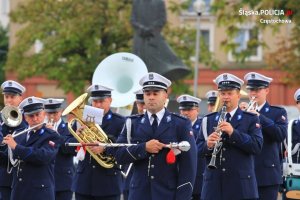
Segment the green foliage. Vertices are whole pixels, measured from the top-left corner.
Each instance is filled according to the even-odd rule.
[[[0,82],[3,82],[4,80],[4,70],[3,70],[5,63],[7,59],[8,45],[8,39],[7,32],[1,25],[0,27]]]
[[[277,51],[271,54],[273,56],[267,56],[272,59],[267,61],[269,65],[275,64],[279,68],[286,71],[294,77],[295,75],[295,70],[299,72],[299,63],[295,63],[292,59],[298,58],[300,45],[299,36],[299,12],[300,6],[299,2],[291,0],[276,0],[272,1],[268,0],[250,0],[235,1],[219,0],[213,2],[212,11],[217,17],[218,25],[226,27],[226,34],[228,37],[220,44],[226,52],[231,52],[237,62],[244,63],[253,53],[257,46],[261,46],[265,48],[268,48],[264,41],[259,40],[258,38],[249,40],[247,44],[247,49],[237,52],[235,48],[239,45],[234,40],[239,30],[239,25],[250,23],[255,25],[253,26],[254,34],[258,35],[259,31],[263,31],[267,28],[272,30],[275,34],[282,25],[277,23],[269,24],[260,23],[260,19],[266,20],[271,19],[291,19],[294,24],[291,37],[286,36],[284,45],[288,45],[290,47],[282,47]],[[249,16],[239,14],[240,9],[257,11],[266,10],[284,10],[285,12],[289,9],[293,11],[293,15],[288,16],[284,15],[271,15]],[[286,48],[285,51],[290,49],[288,57],[292,58],[288,61],[291,63],[286,63],[280,66],[273,61],[280,57],[280,53],[282,53],[282,48]],[[298,67],[292,67],[293,71],[287,71],[287,65],[297,65]],[[278,45],[283,44],[280,40]],[[282,61],[278,63],[282,63]]]
[[[8,36],[7,37],[7,32],[1,25],[0,28],[0,81],[1,83],[4,82],[5,79],[4,66],[7,59],[7,55],[9,43]],[[0,98],[0,110],[2,106],[3,108],[3,98]]]
[[[28,0],[11,13],[11,20],[22,25],[22,29],[17,32],[17,41],[14,46],[10,49],[6,69],[15,71],[21,79],[38,75],[42,75],[51,80],[57,80],[60,88],[67,92],[72,92],[78,95],[83,92],[84,87],[92,78],[93,73],[99,62],[109,55],[118,52],[130,52],[132,47],[132,28],[130,22],[131,7],[132,3],[131,0],[84,0],[52,0],[42,1]],[[178,57],[188,66],[193,70],[194,63],[189,59],[195,55],[195,40],[196,32],[194,27],[185,26],[179,27],[172,27],[168,25],[164,27],[164,36],[167,41]],[[201,62],[216,69],[218,64],[203,42],[201,42]],[[178,80],[173,84],[173,92],[177,94],[182,93],[190,93],[189,88],[187,84],[183,84],[184,80]],[[169,1],[169,9],[173,12],[179,14],[182,10],[187,8],[187,3],[180,4],[173,1]],[[33,45],[37,39],[43,43],[43,50],[39,53],[33,53]],[[192,72],[187,78],[193,79]]]
[[[24,78],[39,75],[44,75],[51,80],[57,80],[61,88],[67,92],[73,92],[78,95],[83,92],[84,87],[87,82],[91,80],[94,71],[100,61],[113,53],[126,51],[129,52],[131,48],[132,29],[129,21],[131,5],[130,1],[108,0],[110,1],[96,0],[60,0],[36,1],[32,0],[20,6],[10,15],[12,20],[23,25],[21,30],[17,33],[17,42],[11,49],[8,56],[7,69],[16,71],[20,78]],[[43,44],[43,50],[36,54],[32,52],[32,46],[36,40],[40,40]]]

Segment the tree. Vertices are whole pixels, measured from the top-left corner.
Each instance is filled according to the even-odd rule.
[[[233,39],[237,34],[239,30],[238,25],[249,22],[254,23],[253,30],[258,31],[258,30],[262,31],[268,28],[272,29],[275,34],[282,25],[287,25],[281,21],[288,22],[289,19],[293,24],[291,25],[291,34],[283,38],[278,38],[278,49],[275,50],[268,55],[266,61],[269,68],[282,70],[288,73],[288,77],[284,80],[289,83],[298,84],[300,83],[300,56],[299,52],[300,48],[300,32],[299,28],[300,24],[300,13],[297,11],[300,9],[300,5],[297,1],[291,0],[281,0],[277,1],[271,0],[244,0],[240,1],[222,0],[215,1],[211,9],[217,17],[218,23],[220,25],[226,27],[226,33],[228,38],[221,43],[227,53],[230,50],[237,61],[243,63],[250,56],[252,52],[258,45],[262,45],[263,47],[267,48],[265,43],[256,39],[249,40],[247,44],[247,48],[239,52],[235,51],[238,44]],[[244,15],[240,15],[240,12],[247,11],[262,12],[260,11],[274,12],[274,10],[278,10],[275,12],[280,12],[280,15],[274,15],[264,14],[257,16]],[[261,21],[263,20],[270,20],[274,23],[262,23],[268,21]],[[275,23],[273,22],[280,19],[281,23]],[[281,15],[283,11],[284,15]]]
[[[0,82],[2,83],[4,80],[5,73],[4,72],[4,66],[7,58],[8,46],[8,39],[7,32],[1,25],[0,27]],[[2,107],[3,104],[3,98],[0,98],[0,103]]]
[[[60,88],[67,92],[73,92],[78,95],[83,92],[85,84],[92,79],[93,73],[99,62],[109,55],[116,52],[130,51],[132,32],[129,20],[130,16],[130,1],[126,0],[111,0],[107,1],[99,0],[59,0],[37,1],[31,0],[21,5],[11,13],[11,21],[21,24],[22,28],[17,34],[17,42],[10,50],[6,67],[9,70],[14,70],[21,79],[42,74],[51,80],[57,80]],[[37,39],[43,43],[43,50],[39,53],[32,52],[32,46]]]
[[[3,82],[4,80],[4,71],[3,69],[7,58],[8,46],[8,39],[7,32],[1,25],[0,28],[0,82]]]
[[[58,87],[62,88],[65,92],[72,92],[78,95],[83,92],[84,87],[92,78],[93,73],[99,62],[109,55],[118,52],[131,52],[132,44],[132,30],[130,22],[131,6],[131,0],[111,0],[107,1],[99,0],[58,0],[38,1],[30,0],[23,4],[11,13],[11,20],[22,25],[21,29],[17,34],[17,42],[10,50],[6,69],[15,71],[21,79],[38,75],[44,75],[49,79],[58,81]],[[186,65],[191,67],[190,54],[194,55],[195,30],[188,27],[173,27],[167,26],[164,31],[164,35],[178,56],[183,59]],[[188,87],[179,80],[174,85],[173,91],[176,93],[189,92]],[[35,54],[32,50],[33,45],[37,40],[42,42],[43,48],[41,52]],[[174,3],[172,8],[177,11],[182,9],[182,5]]]

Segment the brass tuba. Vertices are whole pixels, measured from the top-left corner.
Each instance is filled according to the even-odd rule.
[[[18,107],[12,106],[5,106],[1,111],[1,116],[3,123],[10,127],[17,127],[22,121],[22,114]]]
[[[108,138],[106,134],[101,128],[99,125],[92,122],[84,122],[82,118],[83,118],[83,112],[85,104],[86,99],[88,95],[87,93],[84,93],[76,99],[63,111],[62,116],[66,115],[70,113],[74,115],[75,117],[68,122],[68,128],[71,134],[81,143],[92,143],[96,142],[105,143],[112,143]],[[115,161],[114,157],[105,155],[103,154],[96,154],[92,152],[89,148],[86,149],[90,154],[102,167],[107,168],[112,168],[114,165]],[[85,127],[79,136],[72,128],[72,123],[77,122],[83,127]]]

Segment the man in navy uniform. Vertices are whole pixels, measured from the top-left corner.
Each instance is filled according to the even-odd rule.
[[[279,186],[282,182],[282,176],[280,152],[280,148],[281,144],[286,137],[287,133],[287,114],[286,110],[280,107],[275,106],[271,106],[267,101],[267,96],[269,93],[269,85],[272,79],[261,74],[253,72],[245,74],[244,78],[247,82],[247,87],[246,87],[249,91],[249,97],[251,100],[254,96],[258,106],[257,110],[250,110],[249,112],[256,114],[259,118],[261,123],[263,136],[264,140],[263,148],[261,153],[255,157],[255,169],[258,186],[259,194],[259,199],[264,200],[276,200],[278,195]]]
[[[215,112],[209,114],[203,118],[202,123],[207,122],[205,128],[201,128],[199,138],[197,141],[199,154],[206,156],[206,163],[210,163],[212,153],[217,141],[221,140],[222,145],[216,155],[215,165],[217,169],[205,168],[203,180],[203,185],[201,195],[201,199],[206,200],[230,200],[253,199],[258,199],[257,185],[254,168],[254,156],[261,152],[263,141],[261,130],[258,117],[254,114],[245,112],[238,107],[238,103],[240,98],[240,91],[243,81],[237,77],[229,73],[225,73],[218,76],[214,81],[218,87],[221,104],[226,106],[226,119],[219,120],[221,113]],[[220,130],[223,133],[219,135]]]
[[[18,107],[21,102],[23,99],[23,94],[26,90],[24,86],[17,82],[12,80],[9,80],[2,83],[1,87],[4,99],[4,105],[7,106],[13,106]],[[7,173],[7,166],[0,166],[0,193],[2,193],[2,199],[4,200],[8,200],[10,199],[11,189],[12,179],[12,175]],[[7,125],[8,124],[3,124],[2,119],[2,117],[0,117],[0,122],[3,126],[0,126],[0,134],[4,137],[9,134],[11,134],[16,131],[17,132],[21,131],[22,130],[27,127],[27,122],[26,122],[23,117],[21,124],[16,127],[12,127]],[[3,152],[7,150],[7,145],[3,145],[5,146],[0,146],[0,151],[4,151]]]
[[[137,109],[137,114],[144,114],[145,110],[145,106],[143,90],[142,89],[135,92],[134,92],[136,95],[136,99],[135,101]],[[128,169],[130,166],[129,164],[125,169],[126,169],[125,172],[126,174],[127,170],[130,170],[126,178],[125,176],[123,187],[123,196],[124,200],[128,200],[129,192],[130,183],[133,172],[132,165],[131,165],[131,169]]]
[[[108,169],[101,166],[91,157],[89,153],[86,153],[84,161],[79,161],[78,166],[76,171],[72,188],[76,196],[76,200],[89,200],[93,199],[102,200],[119,200],[122,192],[122,179],[120,171],[115,165],[113,168]],[[92,106],[95,107],[100,108],[104,110],[104,115],[102,121],[101,127],[108,137],[114,142],[118,137],[124,125],[125,118],[115,113],[110,110],[110,106],[112,101],[111,93],[112,89],[106,87],[98,84],[95,84],[90,86],[87,90],[90,93]],[[99,147],[89,147],[94,153],[99,154],[103,148]]]
[[[167,89],[171,84],[170,80],[154,72],[150,72],[140,80],[140,84],[143,88],[145,105],[147,111],[143,114],[130,117],[131,119],[131,135],[130,142],[136,144],[135,146],[117,148],[115,153],[116,159],[120,164],[125,164],[134,163],[134,168],[129,191],[129,200],[139,199],[148,200],[156,200],[175,199],[179,200],[191,198],[196,174],[196,148],[190,121],[183,117],[169,112],[164,106],[168,96]],[[171,142],[180,142],[185,141],[190,142],[190,149],[186,152],[182,152],[176,156],[173,154],[173,150],[163,147]],[[125,126],[117,142],[120,143],[127,143],[127,131],[128,127]]]
[[[292,127],[292,149],[294,154],[292,156],[293,163],[300,163],[300,149],[298,145],[298,149],[296,146],[299,142],[300,144],[300,117],[299,115],[298,119],[294,120]],[[300,88],[295,92],[294,96],[295,102],[296,100],[296,105],[299,111],[300,111]]]
[[[182,95],[177,98],[177,103],[178,101],[179,105],[180,114],[186,117],[191,121],[192,125],[192,127],[195,139],[196,140],[200,133],[200,129],[202,121],[202,118],[199,117],[200,108],[199,107],[201,100],[201,99],[188,95],[184,94],[186,95]],[[203,178],[203,174],[205,166],[205,161],[202,157],[198,157],[197,160],[197,173],[193,191],[192,199],[195,200],[200,200],[202,187]]]
[[[208,110],[209,114],[211,111],[212,113],[215,107],[216,101],[217,99],[218,91],[214,90],[211,90],[207,92],[205,96],[207,99]]]
[[[74,147],[68,147],[64,145],[61,145],[57,154],[55,161],[54,173],[55,181],[55,200],[72,200],[72,193],[71,189],[73,177],[75,170],[73,162],[73,157],[76,153]],[[50,98],[46,100],[44,105],[47,119],[46,127],[51,129],[57,132],[61,137],[63,143],[70,142],[76,142],[76,140],[70,133],[68,129],[67,123],[65,123],[61,117],[62,111],[62,107],[63,99],[58,99]]]
[[[29,127],[36,127],[31,130],[14,138],[10,134],[5,137],[3,142],[11,148],[15,159],[18,159],[17,163],[13,169],[13,179],[11,196],[11,200],[21,200],[25,199],[36,200],[44,199],[51,200],[55,199],[54,170],[54,162],[58,149],[60,143],[60,139],[58,134],[52,130],[45,127],[44,122],[45,117],[44,106],[44,99],[33,97],[28,97],[22,101],[19,107],[23,110],[25,119],[28,123]]]

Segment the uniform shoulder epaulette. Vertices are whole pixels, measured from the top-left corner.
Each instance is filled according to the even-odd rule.
[[[121,119],[125,119],[123,118],[125,117],[117,113],[112,113],[113,116]]]
[[[270,107],[277,109],[285,109],[283,107],[270,105]]]
[[[49,134],[57,134],[57,132],[52,129],[49,128],[48,127],[46,132]]]
[[[131,118],[132,119],[142,117],[145,115],[143,114],[135,114],[125,117],[127,118]]]
[[[243,111],[244,114],[253,115],[251,116],[256,116],[256,114],[254,113],[249,112],[245,111]]]
[[[177,113],[172,112],[171,114],[176,117],[186,120],[188,120],[188,118]]]
[[[209,113],[203,117],[207,117],[217,114],[217,112],[211,112],[213,113]]]

